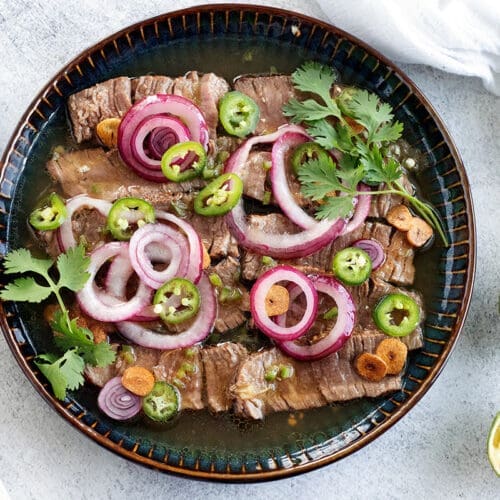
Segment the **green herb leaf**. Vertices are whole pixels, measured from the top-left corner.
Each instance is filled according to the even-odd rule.
[[[328,122],[324,120],[320,120],[310,124],[307,128],[309,134],[313,137],[316,142],[326,149],[336,149],[342,152],[350,154],[356,151],[356,150],[349,128],[340,124],[334,127]]]
[[[295,87],[301,91],[314,93],[326,100],[330,97],[330,89],[337,79],[337,73],[330,67],[314,61],[310,61],[305,63],[292,74],[292,80]]]
[[[92,360],[90,357],[90,353],[89,353],[87,362],[91,364],[96,366],[103,367],[107,366],[114,362],[116,358],[116,353],[110,344],[106,342],[101,342],[94,345],[92,352]]]
[[[35,358],[35,364],[51,384],[54,394],[59,400],[65,400],[67,389],[73,390],[79,388],[84,382],[83,374],[84,366],[84,361],[74,350],[68,350],[62,357],[57,358],[52,354],[41,354]]]
[[[23,301],[34,303],[38,303],[49,297],[52,291],[50,287],[43,286],[38,284],[33,277],[21,277],[6,285],[6,286],[0,293],[0,297],[2,300]]]
[[[324,202],[317,210],[315,215],[319,220],[325,219],[346,218],[353,211],[354,205],[354,198],[350,196],[337,196],[335,197],[331,197],[325,198]]]
[[[65,287],[73,291],[77,291],[83,288],[90,275],[87,271],[87,269],[90,263],[90,258],[85,255],[85,250],[82,244],[77,246],[77,247],[68,249],[68,251],[60,255],[57,260],[57,266],[60,276],[58,284],[59,288]]]
[[[33,257],[27,249],[22,248],[22,249],[13,250],[6,255],[3,264],[5,269],[4,273],[6,274],[34,272],[45,276],[49,269],[52,265],[52,261],[49,259],[38,259]]]
[[[300,102],[295,99],[291,99],[288,103],[283,106],[283,115],[291,117],[293,123],[309,122],[325,118],[331,115],[330,109],[318,103],[317,101],[310,99]]]
[[[298,170],[298,177],[301,184],[301,193],[315,201],[321,200],[334,191],[344,190],[344,188],[337,178],[335,166],[331,159],[327,162],[321,161],[317,159],[313,159],[304,163]]]
[[[360,162],[365,171],[365,175],[364,179],[369,183],[391,183],[401,178],[402,172],[400,165],[392,158],[385,161],[379,148],[375,144],[370,148],[364,148],[360,152],[362,155]]]

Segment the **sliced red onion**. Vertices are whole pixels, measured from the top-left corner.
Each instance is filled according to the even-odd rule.
[[[372,262],[372,270],[375,270],[381,266],[385,262],[386,256],[384,250],[382,246],[377,240],[371,239],[362,239],[355,242],[352,246],[357,247],[365,251],[369,255]]]
[[[72,222],[72,218],[75,213],[84,208],[97,210],[102,215],[106,218],[112,205],[109,201],[94,198],[84,195],[78,195],[67,200],[66,205],[67,215],[66,219],[57,231],[58,244],[62,253],[77,245],[73,232]]]
[[[346,234],[353,231],[363,224],[370,211],[371,201],[372,196],[368,195],[358,195],[356,198],[356,204],[352,218],[348,222],[341,234]],[[357,190],[365,192],[371,191],[370,187],[362,183],[357,185]]]
[[[194,322],[183,332],[176,334],[170,334],[160,333],[150,329],[139,323],[127,321],[118,323],[117,327],[120,333],[128,340],[134,343],[145,347],[162,350],[169,350],[189,347],[203,340],[209,335],[213,328],[217,314],[217,302],[214,290],[207,276],[203,274],[198,284],[201,300],[200,308]]]
[[[289,187],[287,176],[286,156],[292,150],[299,145],[304,143],[310,141],[309,136],[296,132],[287,132],[279,137],[273,145],[272,152],[272,167],[270,171],[270,177],[273,195],[284,214],[293,222],[302,228],[310,228],[317,225],[318,221],[312,217],[298,205]]]
[[[203,245],[199,235],[189,223],[178,217],[170,213],[159,210],[157,210],[156,213],[157,220],[162,220],[174,225],[184,232],[188,240],[189,246],[189,263],[187,272],[185,277],[195,283],[197,283],[202,274],[203,266]]]
[[[142,398],[128,391],[122,384],[121,377],[114,377],[106,383],[99,393],[98,398],[98,405],[101,411],[111,418],[115,420],[123,421],[131,419],[140,413],[142,406]]]
[[[328,276],[316,276],[311,278],[316,290],[329,296],[334,300],[338,309],[338,316],[335,324],[326,337],[311,345],[301,345],[294,341],[279,342],[278,347],[287,354],[299,360],[313,360],[320,359],[339,350],[345,343],[351,335],[354,327],[356,315],[355,305],[351,296],[345,287],[332,277]]]
[[[151,116],[162,116],[166,114],[179,118],[188,128],[192,140],[199,142],[207,149],[209,138],[208,128],[202,113],[198,107],[191,101],[181,96],[168,94],[156,94],[145,98],[132,106],[122,119],[118,132],[118,147],[120,155],[123,161],[140,175],[149,180],[163,182],[167,181],[162,172],[145,166],[139,162],[134,154],[137,144],[134,140],[134,135],[138,126],[147,118]]]
[[[132,135],[132,154],[137,161],[143,166],[150,169],[161,171],[161,158],[166,150],[170,147],[179,142],[184,142],[191,139],[191,135],[189,130],[181,120],[172,116],[164,115],[151,115],[144,118],[138,125]],[[147,146],[147,152],[145,148],[145,143]]]
[[[277,258],[293,258],[308,255],[324,247],[338,236],[345,226],[345,221],[341,219],[334,221],[325,220],[317,223],[313,226],[297,234],[268,233],[258,228],[253,228],[248,225],[242,198],[237,204],[225,217],[226,222],[232,234],[242,246],[262,255],[266,255]],[[245,142],[242,146],[231,155],[226,164],[225,171],[241,174],[241,170],[244,166],[252,147],[257,144],[274,142],[286,133],[291,132],[306,135],[305,129],[296,125],[285,125],[272,134],[253,137]]]
[[[170,227],[164,224],[148,224],[135,231],[130,240],[129,254],[132,266],[142,281],[154,289],[158,289],[166,282],[175,277],[186,277],[189,267],[189,253],[188,242],[184,235]],[[157,246],[154,254],[149,250],[149,246],[154,243],[167,249],[170,260],[166,268],[161,271],[155,270],[152,263],[155,256],[158,256],[158,250]],[[160,261],[165,260],[161,257]]]
[[[318,307],[318,299],[316,290],[311,280],[298,270],[290,266],[282,265],[274,268],[261,275],[252,287],[250,297],[250,305],[253,319],[260,330],[269,337],[280,341],[293,340],[299,337],[307,331],[315,321]],[[266,313],[266,298],[272,286],[280,282],[287,282],[296,284],[305,295],[306,305],[303,316],[297,324],[289,327],[275,323]]]
[[[96,275],[100,268],[109,260],[118,256],[125,258],[129,251],[129,244],[125,242],[113,242],[102,246],[95,250],[90,254],[90,264],[88,270],[90,277],[85,285],[76,295],[81,308],[87,314],[91,317],[100,321],[111,322],[123,321],[131,318],[135,315],[140,313],[142,309],[150,303],[152,293],[151,288],[141,281],[135,295],[129,300],[121,300],[101,289],[99,289],[95,282]]]

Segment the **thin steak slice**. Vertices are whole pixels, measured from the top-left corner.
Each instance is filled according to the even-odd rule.
[[[208,274],[216,273],[221,280],[224,287],[228,287],[232,289],[238,289],[242,294],[241,299],[232,301],[222,302],[219,299],[217,318],[215,322],[215,329],[221,333],[231,330],[239,326],[245,322],[247,318],[245,311],[250,311],[249,297],[249,293],[239,279],[241,272],[239,261],[230,256],[220,261],[217,265],[208,269]],[[221,292],[219,290],[219,298]]]
[[[136,102],[148,96],[158,94],[166,94],[171,93],[174,80],[167,76],[145,75],[147,76],[141,76],[132,80],[132,91],[133,101]]]
[[[158,363],[154,366],[153,370],[156,380],[163,380],[175,385],[179,389],[181,396],[181,409],[191,409],[196,410],[204,408],[203,395],[203,366],[200,353],[201,348],[194,346],[188,349],[179,349],[161,352]]]
[[[291,77],[287,75],[273,75],[271,76],[241,76],[234,81],[234,88],[252,98],[258,105],[260,109],[260,118],[255,133],[258,135],[272,132],[282,125],[287,123],[287,119],[282,112],[282,107],[292,98],[297,96],[292,83]]]
[[[127,166],[122,162],[117,151],[106,152],[101,148],[94,148],[75,151],[54,155],[47,165],[48,171],[52,178],[61,185],[64,195],[70,197],[80,194],[87,194],[93,197],[113,201],[119,198],[132,196],[142,198],[156,205],[167,204],[173,194],[187,192],[201,188],[207,183],[201,179],[196,179],[182,183],[167,182],[159,183],[148,181],[137,175]]]
[[[214,346],[206,347],[201,350],[201,354],[204,368],[205,378],[206,397],[208,409],[213,412],[221,412],[230,410],[232,405],[232,398],[229,389],[235,378],[237,370],[240,364],[248,355],[247,350],[240,344],[228,342]]]
[[[68,107],[70,119],[73,127],[73,134],[77,143],[90,140],[94,137],[95,128],[98,123],[106,118],[123,116],[132,105],[131,96],[131,80],[127,77],[118,77],[95,85],[70,96],[68,99]]]
[[[301,362],[287,356],[277,349],[273,348],[250,354],[240,365],[235,383],[230,387],[234,397],[234,408],[236,415],[248,418],[261,419],[267,414],[280,411],[301,410],[319,407],[332,402],[345,401],[362,397],[374,397],[401,389],[402,385],[400,376],[387,376],[379,382],[371,382],[361,378],[353,368],[353,359],[363,352],[373,352],[378,344],[385,336],[381,333],[372,335],[352,337],[340,351],[318,361],[310,362]],[[287,379],[270,382],[265,380],[266,372],[274,366],[288,365],[293,367],[294,375]]]
[[[241,169],[240,176],[244,185],[243,195],[249,197],[263,202],[266,191],[270,191],[270,189],[266,189],[266,183],[267,173],[271,165],[271,153],[264,151],[257,151],[255,152],[251,152],[247,160],[243,169]]]
[[[173,79],[166,76],[142,76],[131,80],[127,77],[120,77],[100,83],[70,96],[68,100],[68,107],[74,135],[77,143],[90,140],[95,138],[95,128],[98,123],[106,118],[123,116],[132,105],[132,101],[136,102],[144,97],[158,93],[163,93],[180,95],[193,101],[199,106],[206,119],[211,138],[215,138],[218,121],[218,101],[229,89],[228,83],[222,78],[212,73],[201,75],[195,71],[190,71],[186,75]]]

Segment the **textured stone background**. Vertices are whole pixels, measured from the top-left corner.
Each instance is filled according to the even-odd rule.
[[[129,462],[100,447],[70,426],[45,404],[22,374],[4,340],[0,338],[0,478],[13,499],[106,498],[252,498],[281,499],[289,497],[318,498],[453,498],[488,499],[498,498],[499,481],[489,467],[485,452],[487,431],[494,414],[500,410],[500,368],[498,299],[499,295],[499,202],[500,180],[498,165],[500,156],[499,135],[500,100],[487,93],[478,80],[445,74],[427,67],[402,66],[428,97],[447,124],[462,154],[471,181],[478,226],[478,265],[475,292],[466,326],[455,350],[442,374],[422,401],[400,422],[369,446],[338,463],[302,476],[270,483],[251,485],[229,485],[198,482],[156,473]],[[119,0],[67,0],[63,2],[32,0],[0,0],[0,154],[17,122],[35,94],[58,69],[82,50],[105,36],[134,22],[167,11],[196,4],[190,0],[134,2]],[[260,2],[289,8],[322,18],[321,9],[311,0],[276,0]]]

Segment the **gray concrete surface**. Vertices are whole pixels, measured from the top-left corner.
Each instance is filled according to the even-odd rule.
[[[499,137],[500,100],[485,91],[478,80],[451,75],[426,67],[404,66],[406,70],[429,98],[446,122],[462,154],[472,186],[478,228],[478,263],[475,293],[462,337],[442,374],[425,397],[404,419],[369,446],[336,464],[295,478],[257,485],[227,485],[192,481],[151,471],[118,457],[97,445],[67,424],[45,404],[22,374],[4,340],[0,338],[0,479],[13,499],[253,498],[279,499],[300,497],[321,499],[334,498],[438,499],[451,498],[484,499],[500,498],[499,482],[487,462],[485,445],[488,428],[495,413],[500,410],[499,287],[500,142]],[[83,49],[107,35],[140,19],[197,3],[185,0],[136,2],[84,0],[80,1],[0,0],[0,153],[5,146],[18,120],[40,87],[63,65]],[[303,0],[278,0],[261,2],[290,8],[319,17],[323,14],[315,3]]]

